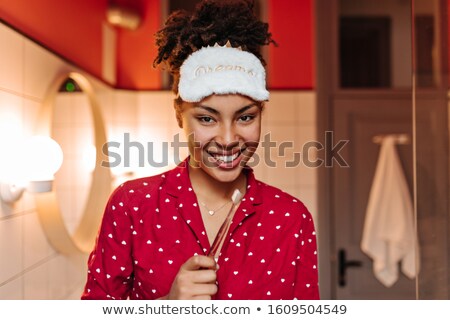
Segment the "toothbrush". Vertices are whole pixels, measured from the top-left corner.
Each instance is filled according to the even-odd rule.
[[[216,257],[217,251],[222,244],[228,231],[232,216],[232,214],[236,207],[242,199],[243,195],[238,189],[235,189],[233,193],[231,198],[232,202],[232,206],[229,211],[225,220],[220,228],[212,245],[210,251],[208,255],[217,259]]]

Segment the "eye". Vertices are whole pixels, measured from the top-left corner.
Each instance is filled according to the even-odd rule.
[[[200,116],[196,118],[201,122],[201,123],[210,124],[214,122],[214,119],[212,117],[206,116]]]
[[[253,115],[245,114],[247,115],[243,115],[239,117],[239,121],[244,122],[248,122],[252,121],[255,117],[255,115]]]

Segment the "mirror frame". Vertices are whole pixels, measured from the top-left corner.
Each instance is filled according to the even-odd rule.
[[[69,254],[76,253],[89,253],[93,248],[98,231],[102,218],[105,205],[111,192],[111,173],[110,168],[101,166],[102,161],[108,161],[108,156],[102,153],[102,148],[106,142],[106,133],[100,106],[95,97],[95,93],[91,84],[87,78],[78,72],[71,72],[58,75],[50,87],[42,103],[39,113],[35,131],[35,135],[46,135],[51,137],[52,133],[52,124],[54,113],[54,105],[58,89],[65,80],[70,77],[78,83],[83,92],[87,94],[93,118],[94,133],[96,152],[96,162],[91,181],[90,191],[85,205],[83,214],[77,227],[74,233],[70,234],[65,224],[58,205],[56,191],[35,194],[36,204],[38,215],[45,234],[50,243],[55,250],[61,253]]]

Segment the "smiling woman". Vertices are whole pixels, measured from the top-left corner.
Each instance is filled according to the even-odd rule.
[[[82,299],[319,299],[316,241],[316,236],[311,215],[302,202],[281,190],[258,181],[248,165],[260,141],[262,109],[269,96],[266,86],[264,64],[260,51],[261,46],[273,43],[267,24],[258,20],[253,11],[253,1],[243,0],[224,1],[206,0],[201,2],[192,15],[185,12],[175,12],[169,17],[165,27],[157,33],[158,54],[154,65],[166,64],[174,78],[176,120],[187,136],[190,156],[174,169],[159,175],[126,182],[117,188],[109,199],[96,245],[90,256],[88,278]]]

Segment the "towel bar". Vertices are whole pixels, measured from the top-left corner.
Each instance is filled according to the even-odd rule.
[[[402,145],[411,143],[410,142],[410,136],[407,134],[379,134],[381,135],[377,135],[372,138],[372,141],[377,144],[381,144],[384,138],[388,136],[390,136],[394,137],[397,144],[402,144]]]

